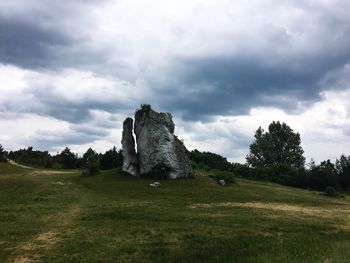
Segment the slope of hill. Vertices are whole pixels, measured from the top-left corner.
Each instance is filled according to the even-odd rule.
[[[149,188],[150,179],[127,177],[123,176],[119,170],[111,170],[89,178],[78,177],[79,171],[71,173],[63,173],[44,170],[29,169],[0,163],[0,262],[221,262],[348,262],[350,255],[350,205],[348,197],[332,199],[324,196],[317,192],[285,187],[274,184],[238,179],[236,184],[224,187],[218,185],[208,177],[198,176],[192,179],[161,181],[161,188]]]

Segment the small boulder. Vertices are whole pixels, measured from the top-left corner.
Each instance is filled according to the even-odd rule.
[[[81,177],[87,177],[91,176],[91,173],[89,169],[83,169],[81,175]]]
[[[156,188],[160,187],[160,183],[158,182],[154,182],[152,183],[148,186]]]
[[[218,182],[221,186],[225,186],[226,184],[225,180],[221,180],[223,179],[219,180]]]

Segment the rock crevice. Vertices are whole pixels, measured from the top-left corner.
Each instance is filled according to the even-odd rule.
[[[139,171],[137,155],[135,149],[135,142],[133,134],[133,119],[131,118],[126,118],[123,124],[122,142],[123,165],[122,169],[126,172],[135,176],[139,176]]]

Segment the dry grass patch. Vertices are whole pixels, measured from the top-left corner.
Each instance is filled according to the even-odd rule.
[[[346,202],[347,206],[345,208],[333,207],[324,207],[306,206],[294,205],[283,203],[273,203],[265,202],[267,203],[257,202],[221,202],[219,203],[203,203],[193,204],[188,207],[193,208],[208,208],[231,207],[242,207],[255,209],[266,210],[274,213],[273,215],[277,217],[280,216],[275,212],[283,212],[289,215],[300,216],[310,216],[328,218],[339,218],[350,219],[350,205]]]
[[[46,220],[48,224],[52,224],[50,231],[45,232],[41,233],[34,237],[30,240],[21,244],[16,248],[12,258],[11,257],[6,263],[15,263],[38,262],[43,255],[45,255],[45,251],[52,249],[56,243],[60,242],[59,231],[59,227],[64,227],[69,225],[73,220],[80,212],[80,208],[76,207],[73,207],[64,212],[53,215],[47,216]]]

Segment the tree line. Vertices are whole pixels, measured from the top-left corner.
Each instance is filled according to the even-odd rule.
[[[188,156],[194,169],[199,170],[215,171],[219,174],[224,174],[227,179],[233,176],[237,176],[259,180],[269,181],[290,186],[319,190],[323,191],[330,187],[336,190],[347,191],[350,187],[350,156],[341,155],[333,164],[329,159],[317,164],[313,161],[307,164],[305,162],[304,152],[301,146],[301,141],[300,134],[293,131],[287,124],[278,122],[272,122],[266,131],[260,127],[255,132],[254,139],[249,148],[249,153],[246,157],[246,163],[244,164],[230,162],[224,157],[218,154],[210,152],[202,152],[195,149],[191,151],[185,150]],[[0,144],[0,162],[4,162],[8,158],[22,164],[38,167],[71,169],[80,168],[88,168],[91,172],[121,167],[123,162],[122,151],[118,150],[114,147],[103,154],[97,152],[90,148],[80,157],[71,151],[68,147],[56,155],[52,155],[48,152],[35,150],[31,147],[14,151],[6,152]]]
[[[246,164],[234,163],[230,163],[223,157],[217,154],[206,152],[200,152],[196,150],[189,152],[188,154],[194,166],[202,169],[226,171],[230,172],[234,175],[246,178],[268,181],[290,186],[304,188],[308,188],[323,191],[330,187],[335,190],[345,191],[350,188],[350,156],[341,155],[334,164],[329,160],[322,161],[320,164],[316,164],[312,159],[310,163],[305,164],[304,152],[301,146],[301,141],[300,134],[293,131],[287,124],[278,122],[272,122],[269,126],[266,132],[260,127],[255,131],[254,139],[249,148],[249,153],[246,157]]]
[[[278,122],[272,122],[269,126],[266,132],[260,127],[255,133],[254,140],[250,146],[250,152],[246,158],[249,169],[248,176],[257,179],[267,180],[292,186],[315,189],[323,191],[330,187],[339,190],[347,190],[350,186],[350,156],[341,155],[334,164],[329,160],[322,161],[320,164],[316,164],[313,160],[305,166],[305,159],[303,155],[304,152],[301,146],[301,141],[300,134],[293,131],[287,124]]]
[[[88,168],[93,172],[97,172],[100,170],[106,170],[121,167],[123,162],[122,152],[115,147],[103,153],[98,153],[90,147],[81,157],[77,154],[71,151],[71,149],[67,147],[63,150],[55,155],[52,155],[47,151],[34,150],[33,147],[27,147],[29,148],[6,152],[0,144],[0,162],[5,162],[9,159],[21,164],[39,168],[52,168],[75,169]]]

